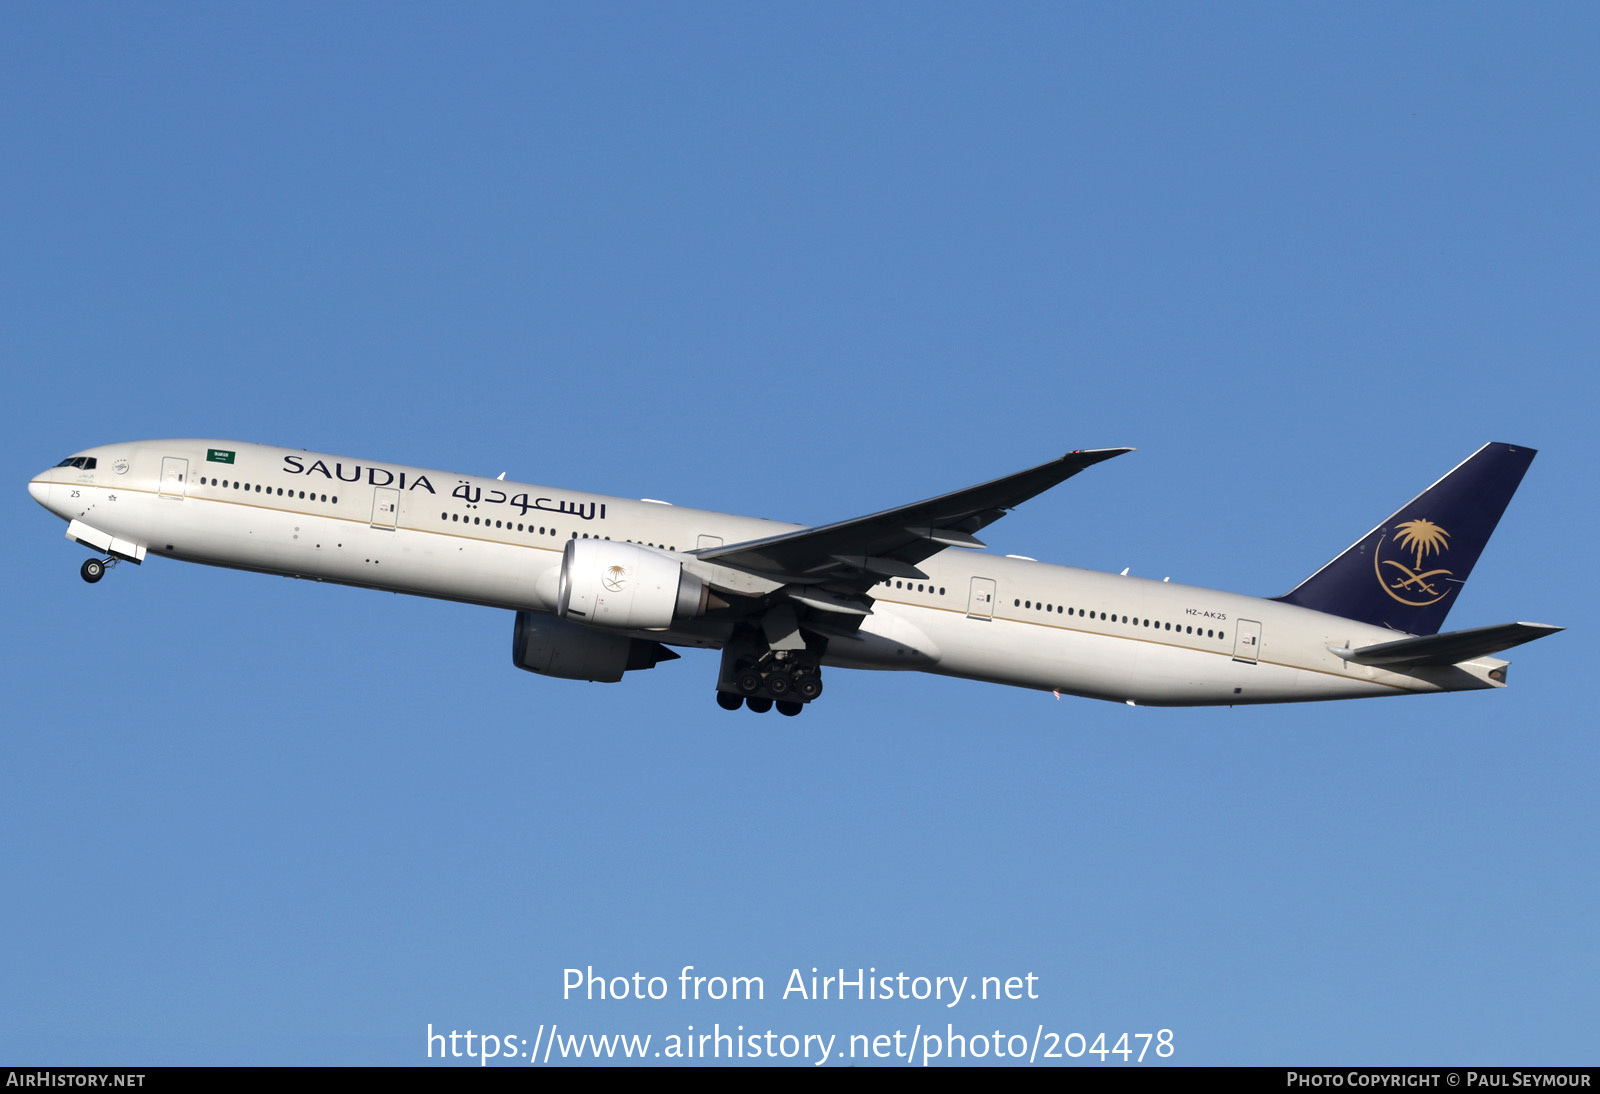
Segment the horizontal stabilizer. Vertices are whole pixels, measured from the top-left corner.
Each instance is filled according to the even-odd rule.
[[[1557,632],[1565,628],[1535,623],[1517,622],[1426,636],[1409,638],[1354,649],[1330,647],[1331,651],[1347,661],[1380,667],[1451,665],[1496,653]]]

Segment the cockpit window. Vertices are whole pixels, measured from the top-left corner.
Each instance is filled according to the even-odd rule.
[[[63,459],[56,467],[72,467],[87,470],[94,470],[97,465],[97,458],[80,456]]]

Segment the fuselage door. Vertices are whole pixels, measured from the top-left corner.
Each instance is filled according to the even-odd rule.
[[[980,577],[972,577],[967,614],[969,618],[988,620],[992,619],[995,601],[996,587],[996,580]]]
[[[397,526],[399,502],[399,489],[380,487],[375,489],[371,523],[373,528],[394,530]]]
[[[186,496],[187,459],[165,456],[162,460],[161,477],[158,496],[181,499]]]
[[[1236,623],[1236,643],[1233,659],[1240,662],[1254,664],[1258,661],[1262,628],[1261,622],[1239,619]]]
[[[696,550],[704,550],[721,546],[723,545],[723,538],[717,536],[702,534],[698,536]]]

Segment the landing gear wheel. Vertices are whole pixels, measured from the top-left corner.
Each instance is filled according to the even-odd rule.
[[[759,714],[768,712],[773,707],[773,700],[766,698],[760,698],[752,697],[745,700],[746,706],[752,711]]]
[[[753,668],[740,671],[735,680],[736,687],[747,696],[753,695],[762,690],[763,679],[760,673]]]
[[[805,707],[803,703],[791,701],[777,701],[776,706],[779,713],[788,717],[793,717],[799,715]]]
[[[765,679],[766,690],[775,698],[782,698],[790,693],[794,686],[792,678],[786,672],[772,672]]]
[[[795,692],[803,701],[808,702],[814,700],[821,694],[823,687],[821,680],[816,675],[807,675],[795,681]]]
[[[90,558],[83,563],[80,573],[84,581],[92,584],[98,582],[103,577],[106,570],[106,564],[103,560]]]
[[[738,710],[744,703],[743,697],[724,692],[716,692],[716,701],[721,708],[729,711]]]

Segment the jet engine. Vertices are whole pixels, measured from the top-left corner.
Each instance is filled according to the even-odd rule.
[[[680,562],[669,556],[633,544],[591,539],[567,541],[559,574],[556,613],[559,617],[592,626],[631,630],[667,628],[673,621],[702,615],[713,602],[710,590],[701,580],[685,572]]]
[[[513,642],[513,662],[519,668],[546,676],[602,682],[617,682],[626,671],[652,668],[661,661],[675,659],[680,656],[660,643],[600,632],[541,613],[518,611],[516,615]]]

